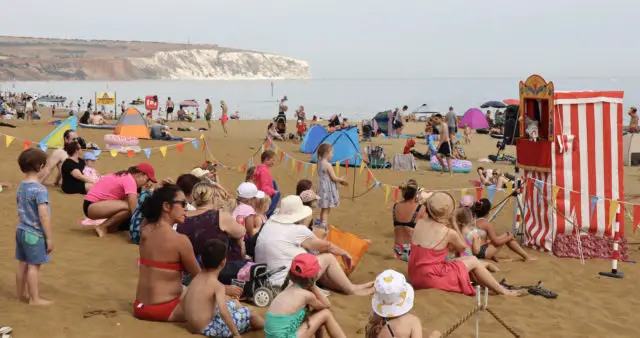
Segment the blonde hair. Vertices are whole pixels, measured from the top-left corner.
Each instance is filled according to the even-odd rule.
[[[387,323],[386,319],[381,317],[374,313],[372,313],[367,324],[365,328],[365,338],[378,338],[380,333],[386,325]]]
[[[402,193],[403,199],[406,201],[416,198],[417,195],[419,190],[419,187],[417,183],[414,179],[409,179],[409,180],[399,186],[399,188]]]
[[[320,144],[317,150],[317,157],[320,158],[324,158],[326,154],[328,154],[332,149],[332,145],[327,143],[323,143],[321,144]]]
[[[261,199],[256,199],[254,208],[257,214],[266,214],[269,210],[272,200],[269,195],[265,195],[265,197]]]
[[[196,207],[200,207],[208,204],[212,204],[216,210],[232,212],[236,205],[235,201],[225,189],[220,184],[213,182],[201,181],[194,186],[192,193],[193,202]]]

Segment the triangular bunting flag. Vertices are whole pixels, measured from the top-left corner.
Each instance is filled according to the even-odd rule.
[[[349,159],[345,159],[345,175],[348,176],[348,175]]]
[[[488,187],[488,198],[491,203],[493,203],[493,199],[495,194],[496,189],[495,185],[492,185]]]
[[[134,153],[134,151],[130,149],[127,151],[127,154],[130,159],[131,158],[133,157]]]
[[[183,143],[178,143],[176,146],[176,147],[181,154],[183,151]]]
[[[359,169],[359,174],[363,174],[362,173],[364,170],[365,166],[365,162],[363,161],[361,161],[360,170]]]
[[[163,146],[159,147],[159,149],[164,159],[165,156],[166,157],[167,148],[166,146]]]
[[[269,139],[267,139],[265,143],[267,148],[269,148],[271,144],[271,140]]]
[[[201,133],[199,138],[200,138],[202,141],[205,137],[203,133]]]
[[[32,142],[30,141],[24,141],[24,148],[25,150],[29,148],[31,146]]]
[[[289,156],[287,153],[284,158],[284,165],[286,166],[289,160]]]
[[[556,204],[557,196],[559,192],[560,188],[561,187],[556,186],[552,186],[552,197],[551,195],[552,201],[552,205],[555,206]]]
[[[375,185],[374,186],[374,190],[375,192],[378,188],[380,184],[381,183],[376,181]]]
[[[303,163],[302,162],[298,162],[297,165],[297,174],[300,175],[302,168]]]
[[[46,152],[48,148],[48,146],[46,144],[42,143],[40,143],[39,146],[44,152]]]
[[[394,189],[394,203],[397,203],[399,193],[399,189],[400,188],[396,187]]]
[[[637,229],[640,224],[640,205],[634,205],[633,208],[633,232],[635,233]]]
[[[366,185],[368,186],[373,176],[373,175],[369,170],[367,174]]]
[[[247,166],[245,163],[242,167],[242,172],[245,172],[245,174],[247,170]]]
[[[285,154],[283,153],[285,152],[280,152],[280,162],[282,162]]]
[[[304,175],[307,176],[308,172],[308,165],[309,165],[306,161],[304,164]]]
[[[617,201],[611,200],[613,201],[610,201],[609,215],[609,219],[607,220],[607,224],[605,230],[605,234],[609,233],[613,235],[612,226],[615,218],[618,212],[618,210],[619,202]]]
[[[595,207],[598,201],[598,197],[596,196],[590,196],[590,218],[593,217],[594,211],[595,211]]]
[[[312,164],[311,167],[311,177],[314,177],[316,172],[316,164]]]
[[[340,162],[338,161],[336,161],[335,166],[335,175],[338,176],[340,175]]]
[[[538,204],[540,205],[542,204],[543,196],[543,182],[540,180],[535,180],[536,189],[538,194]]]
[[[193,147],[195,148],[193,149],[198,149],[199,144],[198,141],[199,140],[192,140],[192,142],[191,142]]]
[[[462,189],[460,190],[461,196],[461,198],[466,195],[467,195],[467,189]]]
[[[513,182],[510,181],[506,183],[506,192],[507,196],[511,196],[513,192]]]
[[[476,187],[476,201],[480,201],[478,200],[482,199],[483,193],[483,188],[481,187]]]
[[[149,159],[151,154],[151,149],[147,148],[143,150],[145,154],[147,159]]]
[[[102,151],[98,149],[94,149],[96,150],[93,150],[94,155],[96,156],[100,156],[100,155]]]
[[[116,157],[118,155],[118,151],[116,150],[112,150],[114,149],[110,150],[110,153],[112,157]]]
[[[389,185],[385,185],[385,202],[388,202],[388,200],[391,188]]]
[[[5,139],[6,147],[10,147],[9,146],[15,138],[13,136],[5,135]]]
[[[293,171],[295,168],[296,164],[296,160],[297,159],[293,158],[291,164],[291,170]]]

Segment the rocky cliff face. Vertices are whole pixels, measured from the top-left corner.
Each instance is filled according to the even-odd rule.
[[[273,54],[226,48],[215,45],[200,45],[141,42],[70,40],[11,37],[0,37],[0,81],[41,80],[90,80],[183,79],[224,80],[247,79],[304,79],[310,76],[308,62]]]

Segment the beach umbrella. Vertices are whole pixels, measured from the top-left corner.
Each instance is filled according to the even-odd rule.
[[[199,105],[196,100],[192,99],[190,100],[185,100],[179,103],[179,106],[188,107],[199,107]]]
[[[422,104],[422,105],[416,108],[412,111],[413,114],[418,113],[427,113],[431,112],[428,105],[426,104]]]
[[[485,117],[484,113],[478,108],[472,108],[467,110],[459,122],[459,127],[464,127],[468,126],[472,129],[484,129],[489,128],[489,124]]]
[[[479,107],[481,108],[504,108],[507,106],[503,103],[498,101],[488,101],[486,102]]]
[[[517,99],[506,99],[502,101],[504,102],[503,103],[507,105],[519,105],[520,101]]]

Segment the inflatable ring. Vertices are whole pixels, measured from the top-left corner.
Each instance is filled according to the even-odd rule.
[[[104,142],[108,145],[132,146],[136,146],[139,142],[138,138],[131,136],[123,136],[111,134],[106,134],[104,137]]]
[[[117,125],[111,124],[96,125],[90,124],[78,123],[78,126],[82,128],[95,129],[115,129]]]
[[[473,168],[472,162],[467,160],[452,159],[453,173],[470,173]],[[430,169],[434,171],[442,171],[442,167],[439,162],[436,156],[432,156],[430,160]],[[446,167],[447,161],[443,159]],[[447,169],[445,166],[445,171]]]

